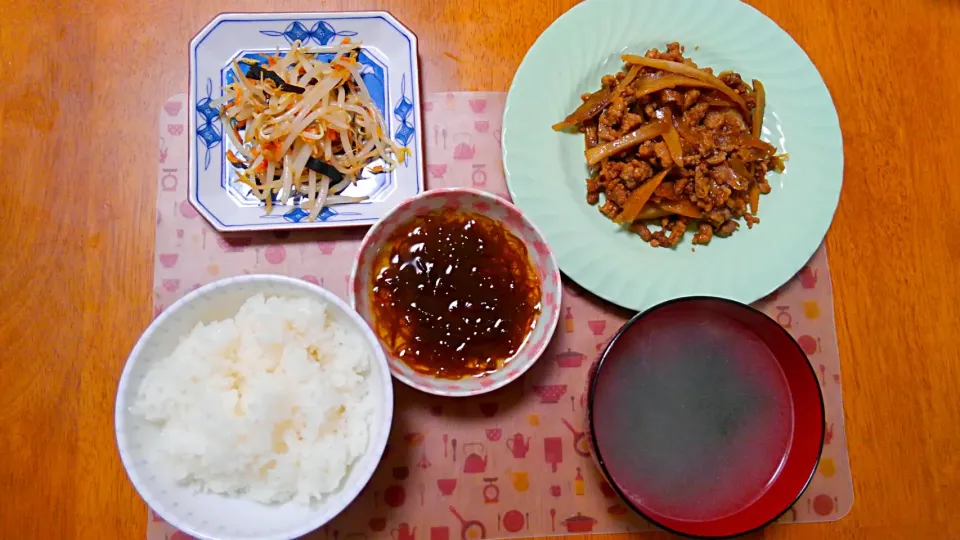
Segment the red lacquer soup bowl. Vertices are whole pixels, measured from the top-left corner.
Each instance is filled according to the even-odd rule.
[[[819,381],[803,350],[781,326],[761,312],[742,304],[718,298],[692,297],[665,302],[632,318],[613,338],[590,373],[587,418],[594,459],[612,487],[636,512],[664,529],[690,537],[719,538],[745,534],[773,522],[796,502],[813,477],[821,454],[825,429],[823,401]]]

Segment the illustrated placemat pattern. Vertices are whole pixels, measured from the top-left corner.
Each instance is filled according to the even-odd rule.
[[[583,427],[585,374],[601,348],[631,314],[601,301],[565,280],[561,323],[547,352],[522,379],[487,397],[457,399],[433,397],[395,383],[397,409],[386,455],[366,490],[340,517],[309,537],[327,540],[446,540],[537,536],[589,532],[602,533],[651,531],[652,526],[632,513],[603,481],[590,459]],[[154,292],[155,314],[189,291],[218,278],[248,273],[275,273],[298,277],[321,285],[347,299],[350,265],[366,228],[220,235],[186,201],[187,96],[183,94],[171,98],[160,111],[159,179]],[[828,431],[821,465],[806,493],[780,522],[813,522],[837,520],[851,510],[853,493],[843,422],[840,373],[833,314],[831,283],[825,250],[822,246],[804,269],[786,285],[756,305],[793,334],[813,362],[824,391]],[[470,186],[508,198],[500,157],[500,130],[505,93],[447,93],[426,96],[423,102],[428,188]],[[188,538],[151,512],[147,540]]]

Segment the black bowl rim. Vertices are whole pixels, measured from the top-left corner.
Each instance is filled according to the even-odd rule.
[[[790,333],[765,313],[749,305],[725,298],[701,295],[675,298],[661,303],[636,314],[617,331],[604,348],[594,370],[589,384],[587,400],[587,416],[590,440],[595,459],[606,481],[627,506],[643,518],[656,526],[674,534],[688,538],[711,540],[733,538],[749,534],[763,529],[776,521],[798,502],[810,485],[817,471],[823,451],[826,428],[825,407],[822,389],[813,366],[806,354]],[[644,512],[631,502],[613,480],[600,453],[595,429],[593,429],[594,417],[594,400],[598,375],[613,346],[627,330],[647,315],[673,304],[702,301],[706,300],[724,303],[759,314],[771,322],[780,332],[786,336],[805,360],[819,397],[821,427],[818,453],[808,478],[793,500],[767,521],[751,529],[727,535],[718,535],[708,536],[691,534],[676,530],[664,525]]]

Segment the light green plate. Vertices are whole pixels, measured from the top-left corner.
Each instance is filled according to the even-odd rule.
[[[838,203],[843,173],[842,139],[837,115],[828,91],[812,62],[788,34],[754,8],[735,0],[675,0],[668,2],[645,0],[587,0],[561,16],[535,42],[520,65],[510,89],[503,121],[503,163],[512,199],[540,229],[553,250],[563,272],[586,289],[611,302],[639,311],[671,298],[695,295],[712,295],[750,303],[772,292],[799,271],[824,239]],[[715,71],[734,70],[747,79],[761,79],[768,93],[763,138],[791,155],[784,175],[768,174],[773,191],[760,199],[759,224],[749,231],[744,224],[730,238],[716,238],[707,246],[692,246],[692,232],[674,249],[652,248],[635,235],[624,231],[585,202],[586,169],[582,135],[556,132],[550,128],[580,104],[579,94],[598,90],[600,76],[620,70],[622,53],[640,53],[678,40],[698,65],[714,67]]]

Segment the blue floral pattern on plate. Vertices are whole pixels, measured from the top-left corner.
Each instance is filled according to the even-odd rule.
[[[311,42],[322,46],[327,45],[337,37],[352,37],[357,36],[357,32],[349,31],[343,31],[337,32],[329,22],[321,20],[315,23],[308,31],[302,22],[296,21],[292,23],[282,32],[267,30],[261,30],[261,33],[268,36],[283,36],[291,44],[298,41],[308,46]]]
[[[285,14],[226,14],[218,16],[192,40],[190,49],[191,139],[190,144],[189,201],[220,231],[322,227],[372,224],[399,203],[424,189],[418,62],[415,36],[385,11],[361,13]],[[224,153],[232,147],[223,130],[233,128],[224,124],[211,102],[222,95],[221,87],[233,82],[235,77],[232,67],[234,58],[265,59],[265,54],[289,48],[296,40],[308,46],[328,46],[345,37],[362,43],[358,57],[363,81],[395,140],[412,151],[404,165],[389,173],[365,173],[343,194],[353,196],[368,196],[367,201],[324,208],[316,222],[307,220],[308,212],[293,204],[277,206],[271,215],[265,215],[263,204],[242,184],[235,182],[236,174],[226,161]],[[237,51],[226,57],[222,51]]]
[[[221,123],[218,111],[209,105],[212,100],[212,92],[213,86],[212,79],[208,78],[206,86],[206,97],[200,99],[197,103],[197,136],[204,146],[204,169],[209,168],[211,157],[211,151],[215,148],[220,146],[222,141],[222,134]]]
[[[402,146],[407,146],[415,131],[413,120],[411,117],[414,110],[413,101],[406,96],[406,81],[405,76],[401,80],[401,96],[394,108],[393,112],[395,117],[400,124],[395,133],[395,138]]]

